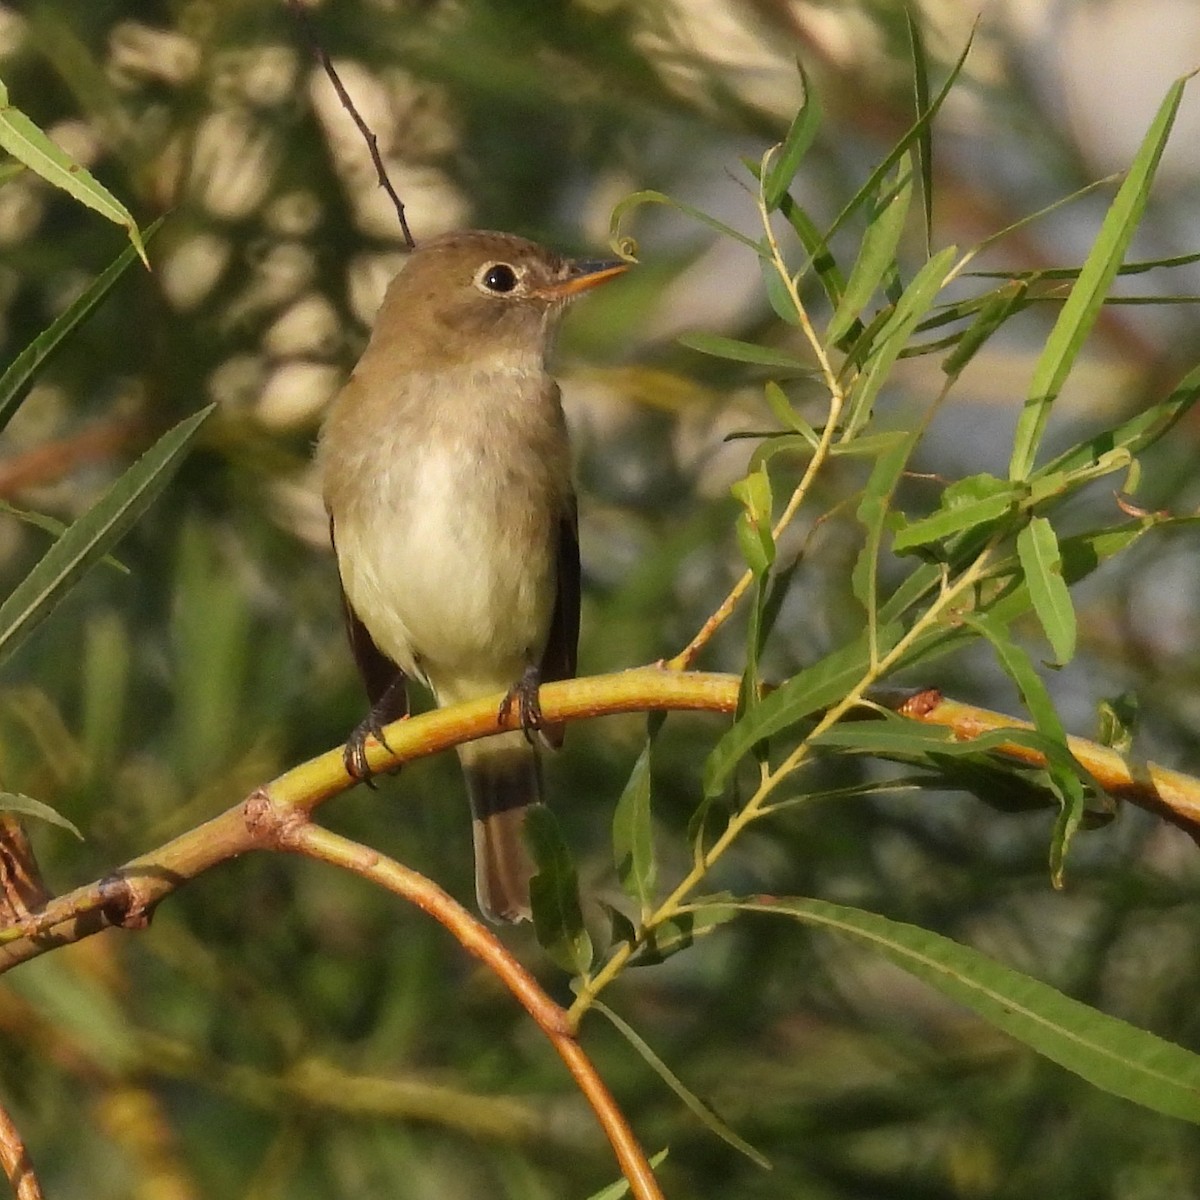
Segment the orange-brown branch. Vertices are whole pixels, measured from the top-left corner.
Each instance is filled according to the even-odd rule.
[[[439,921],[463,947],[480,959],[504,984],[525,1009],[562,1058],[591,1107],[610,1142],[622,1172],[636,1200],[662,1200],[662,1194],[643,1151],[618,1105],[572,1032],[565,1010],[555,1004],[497,937],[436,884],[407,867],[368,848],[307,821],[290,821],[284,813],[279,842],[281,848],[344,868],[403,897]]]
[[[53,899],[34,912],[0,927],[0,972],[66,942],[76,941],[109,926],[135,927],[145,923],[154,905],[179,887],[222,861],[253,850],[275,848],[273,823],[259,820],[264,805],[279,806],[301,821],[326,800],[352,786],[339,747],[292,769],[233,808],[158,848],[131,860],[108,876]],[[735,710],[740,680],[734,676],[644,667],[611,675],[547,684],[540,691],[545,718],[568,721],[610,714],[657,710],[704,710],[728,714]],[[1150,763],[1132,762],[1111,750],[1080,738],[1071,738],[1071,750],[1110,793],[1155,813],[1200,841],[1200,780]],[[499,696],[426,714],[391,725],[386,733],[394,754],[372,742],[367,750],[370,767],[378,772],[496,731]],[[1029,727],[1014,717],[948,701],[935,691],[924,691],[881,701],[911,719],[952,728],[963,740],[995,729]],[[1037,753],[1015,744],[1002,751],[1013,760],[1042,766]]]

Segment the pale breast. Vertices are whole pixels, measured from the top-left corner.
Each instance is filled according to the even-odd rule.
[[[340,511],[332,495],[340,571],[348,600],[381,650],[409,674],[426,680],[445,703],[499,690],[514,683],[526,665],[541,660],[554,606],[556,542],[569,491],[565,431],[555,402],[554,420],[531,421],[527,409],[513,415],[501,388],[492,390],[498,401],[487,414],[458,412],[453,423],[437,422],[414,440],[388,438],[366,451],[373,483]]]

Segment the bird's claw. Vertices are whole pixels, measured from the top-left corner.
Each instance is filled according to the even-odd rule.
[[[366,746],[368,738],[372,737],[389,752],[393,752],[384,734],[383,725],[378,716],[372,711],[350,734],[343,751],[343,762],[346,772],[355,780],[363,783],[375,791],[377,786],[373,781],[374,772],[367,761]]]
[[[540,673],[537,667],[526,667],[522,676],[506,693],[499,707],[498,718],[501,724],[508,723],[515,703],[520,727],[527,741],[532,743],[534,733],[543,729],[546,723],[541,709],[539,695]]]

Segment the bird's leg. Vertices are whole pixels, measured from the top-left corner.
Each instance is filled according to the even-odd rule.
[[[527,741],[533,742],[533,734],[543,728],[545,724],[539,701],[540,667],[532,664],[526,667],[520,679],[508,690],[499,707],[498,718],[501,723],[507,722],[515,702],[516,703],[519,722]]]
[[[377,742],[390,752],[391,748],[384,734],[384,725],[408,715],[405,674],[400,671],[372,706],[364,719],[349,735],[343,753],[343,762],[348,775],[374,789],[372,778],[373,773],[366,759],[366,744],[368,737],[374,737]]]

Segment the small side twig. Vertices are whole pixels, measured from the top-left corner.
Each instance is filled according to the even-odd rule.
[[[6,1109],[0,1105],[0,1160],[5,1174],[12,1185],[16,1200],[43,1200],[43,1192],[35,1173],[23,1140]]]
[[[308,16],[299,0],[287,0],[288,7],[302,31],[314,58],[324,71],[343,107],[350,116],[363,137],[376,170],[379,183],[394,204],[406,245],[410,249],[414,249],[416,244],[407,222],[404,205],[391,182],[378,146],[378,140],[357,109],[336,70],[330,57],[316,36]]]
[[[488,929],[431,880],[367,847],[308,821],[290,822],[285,815],[279,837],[279,848],[346,869],[403,897],[439,921],[463,947],[480,959],[509,989],[557,1051],[592,1108],[612,1146],[622,1172],[636,1200],[662,1200],[662,1194],[645,1155],[623,1113],[573,1033],[565,1010],[551,1000],[532,976]]]

